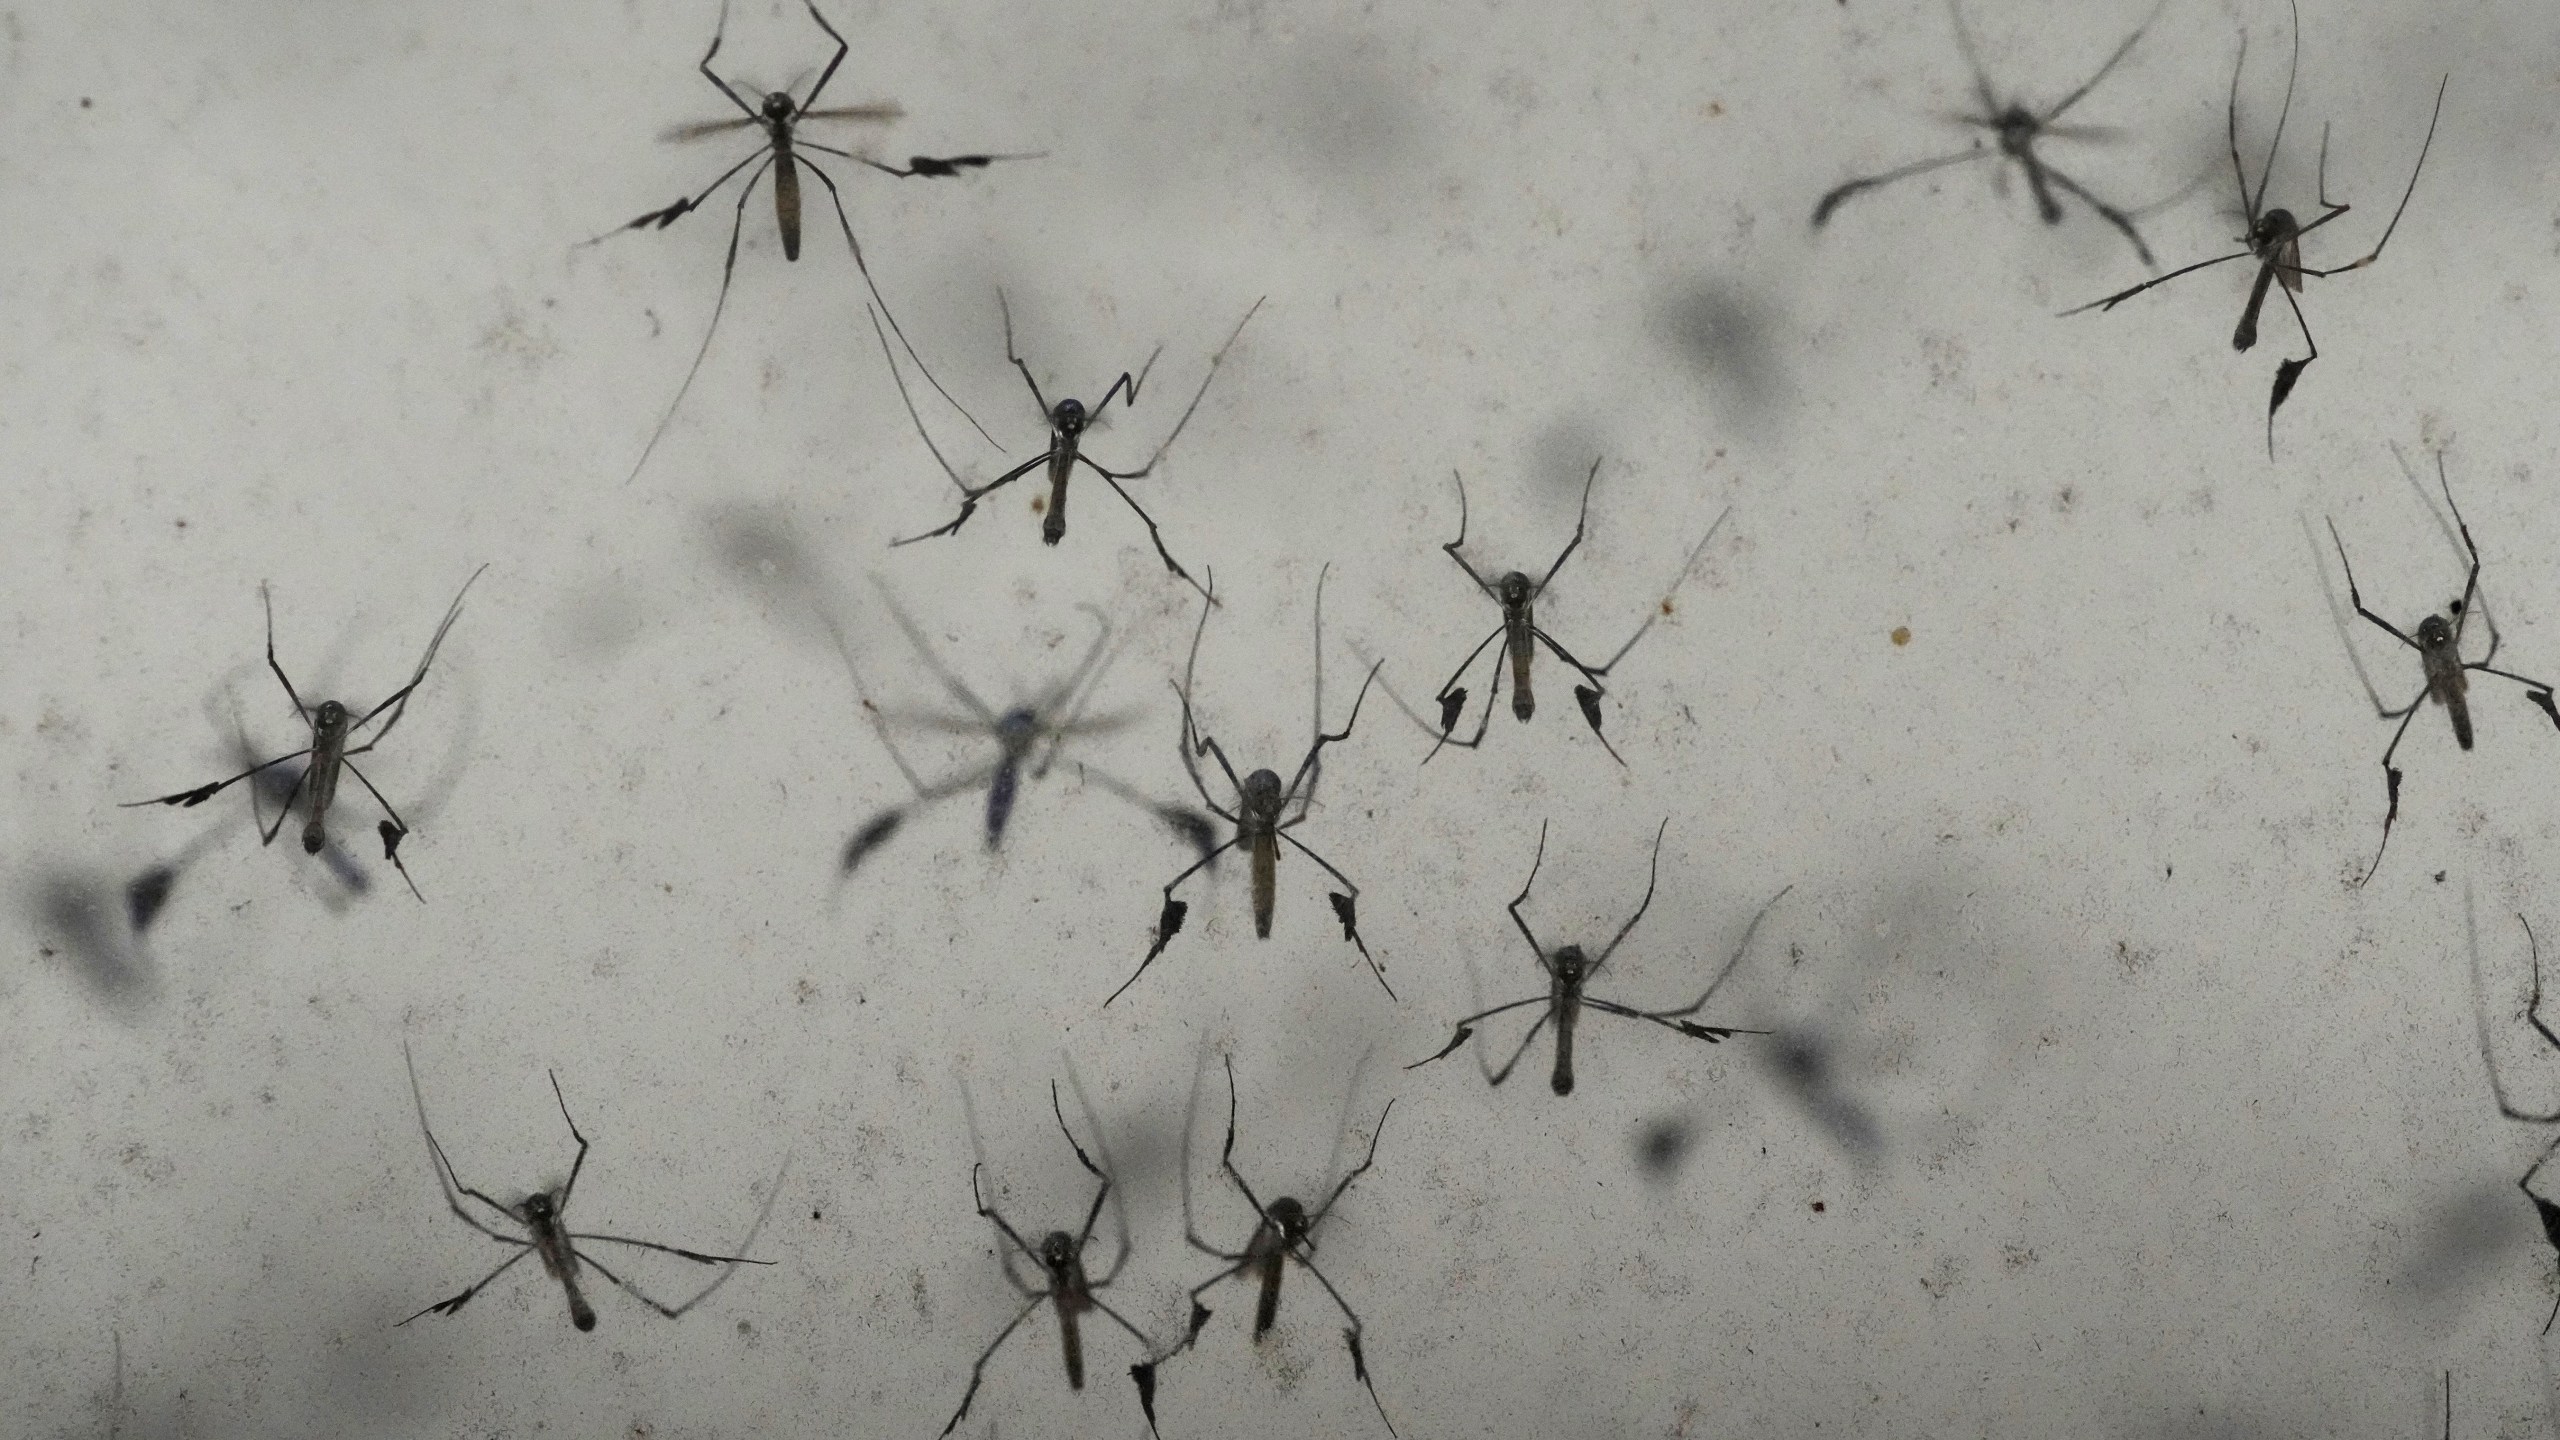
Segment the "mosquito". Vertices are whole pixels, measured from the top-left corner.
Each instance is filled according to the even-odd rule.
[[[1202,1301],[1203,1294],[1229,1278],[1252,1278],[1260,1287],[1252,1337],[1258,1344],[1275,1325],[1286,1262],[1294,1261],[1319,1282],[1349,1322],[1344,1335],[1357,1380],[1365,1387],[1390,1435],[1396,1433],[1367,1371],[1362,1344],[1363,1323],[1331,1281],[1315,1266],[1315,1231],[1352,1183],[1372,1167],[1392,1099],[1373,1130],[1367,1157],[1341,1179],[1312,1213],[1296,1198],[1282,1195],[1266,1206],[1260,1202],[1233,1163],[1237,1102],[1231,1055],[1225,1061],[1230,1097],[1229,1125],[1221,1162],[1224,1173],[1257,1214],[1256,1226],[1242,1251],[1225,1251],[1200,1237],[1192,1216],[1187,1163],[1184,1178],[1186,1235],[1193,1248],[1227,1263],[1226,1267],[1190,1291],[1191,1311],[1187,1335],[1176,1353],[1191,1349],[1213,1313]]]
[[[2378,718],[2400,720],[2383,756],[2388,804],[2380,845],[2359,886],[2369,880],[2381,861],[2396,816],[2403,773],[2390,763],[2401,740],[2424,703],[2431,700],[2446,709],[2458,745],[2465,751],[2473,749],[2474,737],[2467,696],[2466,672],[2476,671],[2524,684],[2527,697],[2560,727],[2560,710],[2555,710],[2552,685],[2492,665],[2501,637],[2485,605],[2475,605],[2482,559],[2450,493],[2441,451],[2437,453],[2440,486],[2470,560],[2464,591],[2445,614],[2429,614],[2418,623],[2414,638],[2364,605],[2333,521],[2328,526],[2348,582],[2351,603],[2357,614],[2418,654],[2426,682],[2421,692],[2402,708],[2388,709],[2375,700]],[[2489,631],[2489,651],[2479,662],[2464,661],[2461,656],[2462,631],[2476,607]]]
[[[1094,1162],[1065,1123],[1056,1084],[1052,1082],[1053,1114],[1083,1168],[1100,1182],[1080,1232],[1051,1231],[1034,1247],[983,1198],[978,1178],[983,1162],[972,1165],[972,1192],[978,1215],[992,1222],[1005,1240],[998,1252],[1006,1278],[1028,1301],[976,1359],[967,1393],[941,1434],[947,1437],[965,1416],[983,1380],[984,1367],[1011,1334],[1044,1302],[1053,1302],[1059,1326],[1066,1374],[1071,1390],[1083,1390],[1084,1356],[1078,1317],[1087,1310],[1099,1311],[1133,1336],[1148,1356],[1130,1369],[1151,1433],[1155,1431],[1155,1344],[1132,1323],[1095,1294],[1110,1285],[1128,1259],[1130,1244],[1125,1212],[1119,1212],[1118,1253],[1100,1278],[1089,1277],[1081,1259],[1114,1183]],[[1046,1288],[1035,1288],[1015,1270],[1015,1251],[1032,1261],[1048,1281]]]
[[[844,848],[840,873],[848,875],[899,830],[908,816],[943,799],[983,787],[987,793],[984,821],[987,849],[999,848],[1026,774],[1035,782],[1046,776],[1069,737],[1107,733],[1126,724],[1124,716],[1084,716],[1110,647],[1111,625],[1098,606],[1080,606],[1096,622],[1096,635],[1075,669],[1035,699],[996,712],[939,659],[926,636],[883,583],[874,581],[904,636],[965,714],[906,717],[937,730],[991,736],[999,752],[994,759],[927,784],[905,757],[890,732],[887,715],[872,701],[850,648],[838,633],[839,645],[862,698],[862,708],[891,757],[916,793],[914,799],[884,808],[857,831]],[[1210,819],[1187,806],[1151,802],[1136,789],[1098,770],[1086,769],[1086,776],[1164,822],[1204,853],[1216,843]]]
[[[1316,669],[1314,739],[1292,779],[1284,786],[1276,771],[1264,768],[1239,778],[1215,737],[1199,732],[1190,702],[1199,645],[1211,610],[1216,606],[1213,571],[1181,684],[1175,688],[1182,707],[1181,759],[1208,810],[1235,827],[1235,833],[1163,886],[1164,902],[1152,944],[1136,970],[1105,1002],[1106,1007],[1138,980],[1183,926],[1189,907],[1173,891],[1229,848],[1246,848],[1250,861],[1254,924],[1257,939],[1270,938],[1276,905],[1276,868],[1283,842],[1297,849],[1345,887],[1327,897],[1344,933],[1392,999],[1395,994],[1357,930],[1356,907],[1360,887],[1291,832],[1311,813],[1324,747],[1347,738],[1383,661],[1373,663],[1341,731],[1321,730],[1322,649],[1321,602],[1328,566],[1319,573],[1315,598]],[[1219,805],[1208,790],[1196,760],[1203,755],[1215,757],[1235,795],[1233,811]]]
[[[301,698],[275,656],[271,592],[263,580],[259,591],[266,614],[266,660],[311,732],[307,747],[251,765],[235,775],[191,789],[138,802],[125,802],[122,808],[162,805],[193,808],[237,782],[261,775],[272,767],[307,756],[310,760],[285,793],[274,824],[261,827],[262,845],[272,844],[286,822],[295,795],[305,796],[306,822],[300,836],[304,852],[318,855],[330,841],[325,823],[336,797],[340,770],[353,775],[388,817],[377,824],[386,859],[392,862],[419,901],[424,901],[398,854],[398,847],[411,831],[392,805],[354,763],[354,758],[372,751],[400,722],[411,694],[422,683],[472,584],[488,567],[485,563],[468,579],[445,613],[410,681],[358,717],[336,699],[309,706]],[[379,717],[381,727],[360,744],[351,743]]]
[[[1575,701],[1592,734],[1623,768],[1625,762],[1604,734],[1598,701],[1606,692],[1603,679],[1649,631],[1729,515],[1728,506],[1689,553],[1678,576],[1635,631],[1601,666],[1586,665],[1538,625],[1534,608],[1557,573],[1585,538],[1589,496],[1602,461],[1596,458],[1585,479],[1575,533],[1541,578],[1533,581],[1521,571],[1506,571],[1490,583],[1461,554],[1468,526],[1468,508],[1462,477],[1453,474],[1462,506],[1459,536],[1441,547],[1501,612],[1501,623],[1469,652],[1434,697],[1441,714],[1436,729],[1409,710],[1390,686],[1389,697],[1415,723],[1438,737],[1423,763],[1427,763],[1447,744],[1473,750],[1483,743],[1502,684],[1503,659],[1507,657],[1513,682],[1511,710],[1517,721],[1526,722],[1534,716],[1533,660],[1540,644],[1583,678],[1574,688]],[[1477,727],[1467,739],[1454,738],[1454,728],[1465,710],[1470,691],[1462,682],[1476,662],[1498,639],[1501,643]]]
[[[1258,298],[1211,359],[1198,389],[1174,426],[1143,466],[1121,472],[1104,467],[1082,451],[1083,438],[1090,427],[1101,421],[1115,398],[1133,407],[1163,347],[1159,345],[1135,376],[1124,370],[1092,408],[1068,395],[1051,405],[1015,345],[1008,303],[1001,289],[998,293],[1008,360],[1020,372],[1050,430],[1047,449],[982,485],[970,486],[939,450],[917,413],[885,334],[880,337],[884,354],[915,428],[962,498],[959,513],[942,527],[891,542],[895,547],[958,533],[984,497],[1046,465],[1050,492],[1044,508],[1041,534],[1045,545],[1056,546],[1066,534],[1069,483],[1079,462],[1111,487],[1145,525],[1154,546],[1170,572],[1206,595],[1207,591],[1169,554],[1156,522],[1121,484],[1149,476],[1191,419],[1228,352],[1263,302]]]
[[[811,19],[837,48],[804,97],[785,90],[767,92],[758,104],[710,67],[725,38],[726,0],[713,39],[696,68],[741,113],[735,117],[677,125],[664,132],[662,139],[681,143],[755,128],[763,132],[764,146],[731,165],[700,191],[582,243],[590,245],[632,230],[665,228],[697,208],[743,171],[747,178],[739,190],[718,298],[703,337],[683,380],[626,481],[635,480],[667,430],[700,369],[716,331],[732,281],[746,210],[759,181],[770,172],[776,221],[786,261],[797,262],[801,246],[801,166],[825,187],[853,258],[871,297],[903,344],[907,339],[880,293],[849,222],[836,181],[807,154],[813,152],[859,164],[897,178],[951,178],[1007,160],[1038,158],[1027,154],[973,154],[941,157],[913,156],[903,167],[801,137],[797,127],[810,120],[886,123],[902,117],[903,108],[891,101],[818,108],[817,102],[848,52],[847,42],[809,0],[803,0]],[[918,368],[932,378],[918,357]]]
[[[1738,966],[1765,916],[1792,887],[1784,887],[1756,913],[1732,955],[1699,997],[1683,1007],[1660,1010],[1644,1010],[1586,995],[1584,987],[1627,938],[1649,908],[1658,880],[1659,851],[1668,822],[1666,817],[1654,840],[1646,893],[1636,910],[1594,960],[1577,944],[1548,950],[1537,938],[1519,910],[1529,894],[1542,862],[1547,825],[1543,822],[1531,873],[1507,908],[1551,983],[1546,994],[1491,1007],[1456,1022],[1453,1037],[1439,1052],[1404,1068],[1416,1069],[1452,1054],[1472,1037],[1477,1023],[1494,1015],[1534,1005],[1546,1007],[1510,1057],[1498,1070],[1485,1071],[1490,1083],[1497,1086],[1505,1082],[1542,1029],[1552,1020],[1556,1028],[1555,1058],[1551,1081],[1554,1093],[1565,1096],[1574,1090],[1573,1040],[1580,1011],[1585,1008],[1653,1023],[1714,1045],[1738,1034],[1768,1034],[1764,1031],[1700,1024],[1692,1019]]]
[[[556,1190],[537,1191],[511,1207],[460,1181],[428,1124],[412,1055],[408,1069],[422,1129],[428,1141],[442,1191],[450,1210],[477,1231],[516,1250],[493,1270],[457,1294],[396,1322],[400,1326],[428,1314],[452,1315],[528,1254],[538,1254],[545,1270],[564,1287],[573,1324],[581,1332],[594,1330],[598,1317],[577,1283],[580,1263],[592,1268],[616,1286],[668,1319],[678,1318],[715,1292],[741,1264],[769,1265],[775,1262],[738,1255],[711,1254],[617,1235],[568,1231],[565,1215],[590,1145],[571,1118],[554,1072],[549,1076],[560,1110],[578,1149],[569,1176]],[[577,1247],[577,1242],[608,1242],[676,1256],[701,1264],[724,1266],[723,1273],[681,1304],[669,1305],[650,1296]],[[523,1228],[522,1237],[496,1230],[461,1204],[464,1197],[476,1200],[498,1216]],[[764,1201],[767,1214],[780,1188],[779,1176]],[[760,1213],[755,1228],[760,1232],[765,1216]]]
[[[1950,2],[1957,40],[1970,70],[1980,111],[1949,116],[1951,122],[1985,131],[1996,139],[1996,148],[1986,149],[1979,139],[1968,149],[1907,164],[1873,176],[1850,180],[1824,194],[1811,217],[1813,228],[1820,229],[1839,205],[1856,195],[1925,173],[1995,155],[2016,163],[2024,173],[2044,224],[2058,226],[2065,216],[2056,188],[2078,198],[2123,234],[2147,268],[2157,264],[2128,212],[2112,206],[2034,152],[2038,139],[2105,141],[2118,134],[2110,128],[2055,123],[2106,78],[2146,34],[2166,0],[2122,42],[2090,78],[2058,102],[2038,112],[2016,98],[2004,103],[1996,98],[1958,3]]]
[[[2372,251],[2349,264],[2323,268],[2306,267],[2302,262],[2301,238],[2349,212],[2349,204],[2329,200],[2324,189],[2328,128],[2324,125],[2317,170],[2319,215],[2305,223],[2286,208],[2265,208],[2263,202],[2289,113],[2299,58],[2299,6],[2293,8],[2293,40],[2284,100],[2258,183],[2253,188],[2247,179],[2237,145],[2237,94],[2247,46],[2244,32],[2227,103],[2227,141],[2246,222],[2241,249],[2185,265],[2104,298],[2062,313],[2066,315],[2109,310],[2130,298],[2185,275],[2238,259],[2254,259],[2259,266],[2248,300],[2231,340],[2236,351],[2246,352],[2257,342],[2260,311],[2273,286],[2279,285],[2310,353],[2280,361],[2273,380],[2267,412],[2267,445],[2272,459],[2274,416],[2319,353],[2296,299],[2305,278],[2322,278],[2364,268],[2378,260],[2407,207],[2431,146],[2450,73],[2441,80],[2426,135],[2399,204]]]
[[[2486,1011],[2475,1006],[2475,1020],[2485,1065],[2500,1113],[2511,1121],[2535,1124],[2560,1123],[2560,1106],[2543,1113],[2517,1107],[2500,1077],[2490,1039]],[[2560,1137],[2555,1137],[2516,1183],[2535,1208],[2546,1237],[2556,1253],[2560,1253],[2560,1206],[2533,1189],[2534,1180],[2560,1151]],[[2529,1000],[2523,1015],[2548,1046],[2560,1051],[2560,1038],[2539,1013],[2544,996],[2537,936],[2521,912],[2517,917],[2526,934],[2532,959],[2533,979]],[[2560,1318],[2560,1299],[2555,1299],[2554,1307],[2541,1332],[2547,1336]],[[2476,943],[2473,952],[2475,998],[2481,992]]]

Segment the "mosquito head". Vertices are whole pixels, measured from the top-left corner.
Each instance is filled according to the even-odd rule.
[[[768,93],[762,100],[762,118],[771,123],[788,123],[796,117],[797,104],[790,92],[779,91]]]
[[[2417,628],[2417,638],[2422,648],[2430,650],[2450,648],[2454,642],[2454,626],[2446,616],[2430,614],[2421,621]]]
[[[2253,253],[2263,259],[2269,257],[2274,251],[2297,238],[2299,234],[2298,223],[2290,210],[2275,208],[2263,213],[2249,231],[2248,242]]]
[[[1570,985],[1579,983],[1588,973],[1589,963],[1584,950],[1578,945],[1569,944],[1553,952],[1550,962],[1555,976],[1560,982]]]
[[[1496,582],[1496,589],[1501,604],[1508,610],[1516,610],[1528,603],[1534,596],[1534,583],[1524,574],[1516,570],[1504,573]]]
[[[1310,1223],[1303,1205],[1293,1197],[1284,1196],[1275,1200],[1268,1208],[1268,1218],[1279,1228],[1284,1244],[1295,1245],[1303,1242],[1309,1233]]]
[[[1039,729],[1039,715],[1037,710],[1029,706],[1018,706],[1005,712],[998,720],[995,730],[996,738],[1009,754],[1020,754],[1028,750],[1037,737]]]
[[[1085,429],[1088,422],[1087,412],[1081,401],[1072,397],[1066,397],[1057,402],[1052,411],[1051,420],[1054,429],[1062,436],[1077,436]]]
[[[1264,819],[1276,818],[1284,798],[1282,781],[1275,771],[1264,768],[1253,771],[1244,778],[1242,789],[1243,808],[1251,815]]]
[[[1075,1264],[1077,1253],[1077,1245],[1074,1237],[1063,1231],[1051,1231],[1042,1240],[1039,1247],[1041,1264],[1054,1275],[1063,1275]]]

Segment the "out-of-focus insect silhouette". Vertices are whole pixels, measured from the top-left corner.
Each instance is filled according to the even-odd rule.
[[[2088,79],[2056,103],[2037,111],[2015,97],[2004,102],[1996,96],[1967,26],[1960,3],[1950,2],[1957,39],[1969,69],[1980,111],[1949,116],[1953,123],[1986,132],[1997,144],[1987,149],[1980,138],[1964,150],[1925,159],[1843,183],[1822,196],[1813,213],[1812,226],[1819,230],[1842,203],[1857,195],[1947,167],[1996,156],[2016,163],[2024,174],[2043,223],[2058,226],[2066,213],[2056,193],[2057,188],[2079,199],[2123,234],[2146,267],[2156,263],[2129,213],[2102,200],[2035,152],[2038,140],[2104,141],[2117,136],[2110,128],[2057,123],[2111,73],[2143,37],[2159,14],[2160,6],[2118,46]]]
[[[946,798],[986,788],[985,835],[988,849],[999,849],[1025,777],[1036,782],[1046,777],[1068,739],[1108,733],[1128,724],[1128,716],[1085,714],[1109,654],[1112,627],[1099,607],[1081,606],[1096,623],[1097,633],[1077,667],[1032,699],[996,711],[942,661],[919,626],[883,583],[874,580],[880,595],[911,647],[965,714],[892,714],[876,702],[841,628],[829,625],[859,694],[862,710],[914,793],[914,798],[884,808],[858,829],[843,850],[840,871],[848,876],[917,812]],[[983,735],[995,742],[995,758],[928,783],[909,762],[892,734],[892,721],[949,733]],[[1150,800],[1135,788],[1096,768],[1080,767],[1087,778],[1168,825],[1204,855],[1216,845],[1209,817],[1187,806]]]

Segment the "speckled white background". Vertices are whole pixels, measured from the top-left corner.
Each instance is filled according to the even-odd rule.
[[[1368,649],[1421,697],[1491,618],[1436,549],[1467,474],[1482,561],[1541,565],[1568,531],[1580,474],[1606,455],[1588,539],[1543,617],[1567,644],[1605,653],[1729,502],[1734,516],[1620,684],[1604,757],[1549,675],[1548,706],[1418,770],[1422,737],[1373,696],[1304,835],[1365,886],[1364,927],[1404,1001],[1390,1004],[1328,925],[1311,866],[1285,864],[1278,935],[1255,944],[1239,874],[1196,892],[1191,929],[1108,1013],[1099,1001],[1141,954],[1179,848],[1142,816],[1063,772],[1026,794],[1000,858],[958,802],[913,822],[852,886],[833,883],[847,834],[902,787],[809,607],[835,607],[887,705],[938,698],[861,581],[897,586],[971,683],[993,698],[1058,674],[1084,642],[1079,602],[1107,607],[1128,643],[1096,704],[1133,721],[1080,753],[1170,795],[1180,783],[1165,681],[1194,612],[1140,530],[1089,482],[1065,545],[1043,550],[1029,486],[992,503],[958,539],[889,553],[948,491],[889,389],[840,244],[788,265],[752,213],[720,339],[665,444],[622,483],[710,314],[725,206],[658,233],[571,246],[718,173],[722,144],[659,144],[665,126],[723,112],[693,70],[711,4],[0,5],[0,812],[14,929],[0,970],[0,1428],[12,1435],[931,1435],[1010,1310],[987,1227],[969,1212],[972,1095],[990,1183],[1010,1215],[1045,1229],[1089,1193],[1045,1111],[1046,1084],[1084,1076],[1129,1198],[1138,1251],[1112,1296],[1169,1336],[1205,1272],[1180,1238],[1182,1120],[1196,1061],[1236,1053],[1252,1177],[1308,1193],[1397,1098],[1377,1165],[1324,1236],[1325,1263],[1360,1308],[1379,1392],[1407,1435],[2397,1435],[2433,1434],[2439,1372],[2457,1372],[2458,1435],[2548,1434],[2551,1261],[2511,1184],[2544,1133],[2497,1117],[2474,1038],[2464,892],[2518,1082],[2538,1104],[2560,1083],[2506,1019],[2524,984],[2519,907],[2560,931],[2552,877],[2560,738],[2510,687],[2484,682],[2478,751],[2412,730],[2402,824],[2388,866],[2356,891],[2383,798],[2345,634],[2396,702],[2415,668],[2363,630],[2342,631],[2313,538],[2333,514],[2370,599],[2404,624],[2459,584],[2421,498],[2446,446],[2514,667],[2560,674],[2560,501],[2550,426],[2560,71],[2548,15],[2531,3],[2310,4],[2288,162],[2275,185],[2298,208],[2331,120],[2330,189],[2356,204],[2314,263],[2371,243],[2450,70],[2434,154],[2386,260],[2304,304],[2325,348],[2282,419],[2278,460],[2260,449],[2264,389],[2288,320],[2251,356],[2224,343],[2246,281],[2240,266],[2112,313],[2053,317],[2138,276],[2105,227],[2036,225],[2024,188],[1973,166],[1859,200],[1817,237],[1814,198],[1843,179],[1947,144],[1970,85],[1942,9],[1803,0],[1790,5],[833,4],[854,47],[830,99],[896,98],[883,153],[1040,150],[960,183],[840,173],[886,290],[943,377],[1019,455],[1038,422],[1003,360],[994,289],[1051,392],[1090,396],[1165,341],[1156,389],[1095,448],[1133,460],[1257,295],[1270,298],[1145,496],[1230,602],[1201,661],[1203,719],[1242,763],[1281,763],[1304,744],[1310,587],[1329,560],[1327,699],[1337,717]],[[1863,1161],[1766,1064],[1770,1041],[1716,1048],[1593,1020],[1568,1101],[1529,1076],[1489,1092],[1462,1058],[1404,1075],[1475,1004],[1537,977],[1501,909],[1553,820],[1532,914],[1552,939],[1598,939],[1640,891],[1646,839],[1666,814],[1662,894],[1600,993],[1662,1004],[1695,992],[1754,908],[1791,882],[1721,1017],[1822,1037],[1883,1148]],[[491,563],[397,739],[369,769],[415,825],[420,907],[359,843],[357,896],[287,843],[261,851],[243,802],[116,810],[213,775],[233,716],[273,747],[293,722],[259,667],[258,581],[304,693],[368,700],[394,685],[472,567]],[[591,1336],[571,1330],[554,1286],[511,1274],[468,1310],[390,1323],[452,1292],[498,1250],[439,1203],[400,1058],[413,1045],[439,1134],[468,1178],[510,1197],[566,1171],[543,1069],[555,1066],[594,1151],[571,1213],[584,1225],[709,1246],[734,1243],[794,1156],[757,1252],[778,1261],[665,1324],[609,1290]],[[2050,156],[2102,193],[2132,202],[2206,186],[2146,223],[2167,261],[2211,253],[2234,231],[2221,155],[2222,95],[2242,27],[2255,35],[2243,95],[2262,138],[2280,84],[2284,15],[2182,0],[2077,113],[2124,141]],[[1333,1316],[1295,1289],[1258,1352],[1231,1291],[1196,1355],[1167,1369],[1166,1436],[1374,1433]],[[1070,1397],[1038,1318],[995,1361],[964,1434],[1138,1433],[1121,1340],[1095,1334],[1095,1383]],[[1994,79],[2039,99],[2074,86],[2142,16],[2142,4],[1992,5],[1972,17]],[[745,0],[721,67],[743,86],[794,83],[825,53],[803,12]],[[114,886],[183,852],[191,862],[146,942],[112,924]],[[1669,1178],[1638,1163],[1640,1138],[1685,1127]]]

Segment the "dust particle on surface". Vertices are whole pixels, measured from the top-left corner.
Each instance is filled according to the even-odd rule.
[[[1826,1206],[1824,1201],[1816,1200],[1811,1203],[1811,1210],[1815,1213],[1820,1214],[1826,1212]]]
[[[1903,647],[1909,644],[1912,632],[1908,626],[1897,626],[1890,633],[1891,643],[1897,647]]]
[[[1032,514],[1038,515],[1045,512],[1047,496],[1036,494],[1031,498],[1029,507]]]

